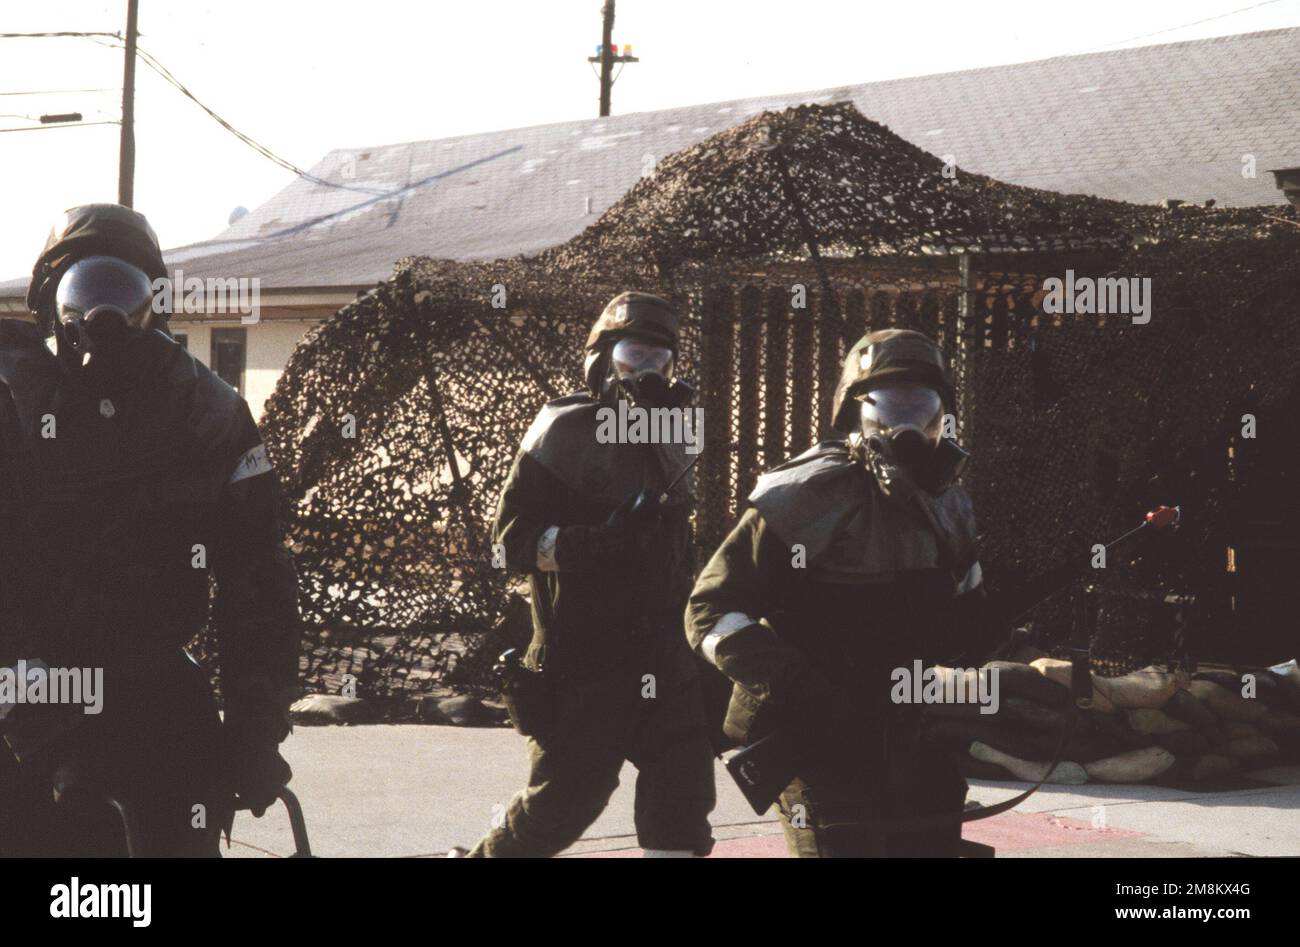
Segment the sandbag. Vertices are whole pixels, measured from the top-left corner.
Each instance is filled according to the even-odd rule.
[[[1128,709],[1124,713],[1130,727],[1134,732],[1145,735],[1156,736],[1191,729],[1189,724],[1175,718],[1161,710],[1149,708]]]
[[[1230,691],[1220,685],[1204,680],[1194,680],[1189,683],[1187,690],[1199,700],[1201,700],[1220,721],[1256,721],[1267,713],[1267,708],[1263,704],[1241,697],[1239,692]]]
[[[380,716],[379,708],[374,704],[363,699],[334,694],[309,694],[294,702],[289,709],[293,723],[308,725],[347,725],[372,722]]]
[[[1167,714],[1188,724],[1194,728],[1206,730],[1217,728],[1220,720],[1205,704],[1186,689],[1179,689],[1172,696],[1169,702],[1162,708]]]
[[[1230,721],[1223,724],[1220,729],[1225,742],[1240,739],[1256,737],[1262,735],[1261,730],[1253,724],[1240,721]]]
[[[1241,760],[1251,760],[1276,754],[1279,748],[1275,741],[1268,737],[1261,734],[1254,736],[1246,736],[1233,739],[1215,750],[1217,752]]]
[[[1285,711],[1270,708],[1256,723],[1259,728],[1276,737],[1289,738],[1300,737],[1300,715]]]
[[[1300,697],[1300,665],[1295,658],[1290,661],[1271,667],[1270,672],[1278,680],[1280,685],[1287,687],[1296,695]]]
[[[1029,665],[1048,679],[1069,689],[1072,671],[1070,662],[1052,658],[1040,658],[1031,662]],[[1097,677],[1094,673],[1092,677],[1093,684],[1092,703],[1092,710],[1102,713],[1111,713],[1115,709],[1113,703],[1097,689]]]
[[[975,759],[1001,766],[1019,780],[1032,783],[1038,782],[1049,769],[1050,762],[1029,761],[1017,758],[1001,752],[976,740],[970,747],[970,753]],[[1062,785],[1080,785],[1087,782],[1087,772],[1077,763],[1060,760],[1044,783]]]
[[[1103,713],[1087,710],[1084,715],[1089,721],[1092,731],[1099,740],[1114,748],[1113,753],[1155,745],[1156,741],[1155,737],[1135,732],[1129,727],[1127,718],[1117,713]]]
[[[927,712],[937,717],[961,719],[966,719],[993,716],[981,713],[982,707],[976,702],[979,692],[978,674],[975,668],[959,669],[935,664],[934,669],[945,694],[965,694],[966,702],[950,702],[930,703],[926,705]],[[956,681],[959,675],[962,681]]]
[[[988,717],[981,719],[966,719],[938,718],[927,721],[924,731],[925,739],[951,751],[968,753],[970,744],[976,741],[982,742],[1002,752],[1021,758],[1041,758],[1050,759],[1055,747],[1055,739],[1052,735],[1011,726],[1004,720]]]
[[[991,661],[984,664],[985,668],[998,670],[999,694],[1021,697],[1052,707],[1062,707],[1068,705],[1070,697],[1068,688],[1046,677],[1027,663],[1012,661]]]
[[[1094,687],[1102,692],[1115,707],[1129,709],[1153,709],[1163,707],[1180,687],[1178,675],[1153,668],[1144,668],[1116,678],[1094,677]]]
[[[1128,752],[1104,759],[1085,764],[1084,768],[1089,778],[1108,783],[1142,783],[1159,776],[1174,765],[1175,755],[1162,747],[1154,746]]]
[[[1192,768],[1191,777],[1194,781],[1203,782],[1224,778],[1236,772],[1239,767],[1237,759],[1222,754],[1210,753],[1202,756],[1196,760]]]
[[[1001,699],[1001,713],[1015,723],[1033,729],[1059,733],[1068,718],[1068,710],[1048,706],[1022,697],[1008,696]],[[1076,722],[1076,729],[1086,729],[1087,725],[1081,722]]]
[[[1192,729],[1158,735],[1156,739],[1158,745],[1173,753],[1180,762],[1185,759],[1191,761],[1211,751],[1213,745],[1205,733]]]
[[[1269,669],[1257,668],[1239,668],[1232,671],[1220,669],[1203,670],[1194,675],[1194,680],[1202,680],[1217,684],[1235,694],[1279,710],[1299,709],[1297,695],[1284,679]],[[1249,675],[1253,680],[1253,696],[1247,698],[1243,693],[1247,683],[1245,679]]]
[[[1049,652],[1027,643],[1020,643],[1007,656],[1011,662],[1028,665],[1037,659],[1050,656]]]
[[[1204,669],[1196,672],[1193,676],[1193,680],[1209,681],[1236,693],[1240,693],[1243,683],[1241,675],[1233,671],[1222,669]]]

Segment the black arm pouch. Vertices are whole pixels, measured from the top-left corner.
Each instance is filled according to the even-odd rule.
[[[539,739],[544,738],[551,728],[553,712],[552,692],[543,672],[529,669],[523,665],[516,650],[512,649],[501,655],[495,668],[501,688],[502,700],[506,707],[513,727],[519,734]]]

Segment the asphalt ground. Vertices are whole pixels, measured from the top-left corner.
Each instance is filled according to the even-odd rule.
[[[528,775],[523,739],[507,728],[465,728],[419,725],[376,725],[349,727],[298,727],[282,749],[295,773],[291,786],[303,805],[314,855],[322,856],[439,857],[454,845],[472,846]],[[1277,766],[1246,772],[1227,788],[1207,792],[1153,785],[1046,786],[1016,810],[965,826],[964,837],[996,847],[998,857],[1187,857],[1300,855],[1300,766]],[[717,843],[713,857],[786,857],[777,816],[755,816],[719,763],[717,767],[718,803],[711,817]],[[565,856],[639,857],[632,820],[635,769],[629,764],[607,809]],[[283,809],[277,806],[260,819],[240,813],[227,857],[278,857],[293,853],[293,838]],[[990,805],[1022,791],[1028,784],[972,780],[969,799]]]

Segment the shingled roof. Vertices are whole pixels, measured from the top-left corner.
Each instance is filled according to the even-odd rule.
[[[559,245],[584,230],[658,162],[758,113],[809,103],[851,102],[860,112],[935,156],[951,155],[963,170],[1034,188],[1140,203],[1172,198],[1230,206],[1284,203],[1266,169],[1300,165],[1300,29],[1284,29],[813,91],[516,129],[438,140],[332,151],[311,172],[337,187],[298,180],[214,239],[168,252],[168,262],[193,275],[257,275],[265,289],[363,287],[388,276],[397,258],[415,254],[456,259],[492,259],[537,252]],[[1255,177],[1242,176],[1245,155],[1254,155]],[[0,285],[0,296],[18,295],[19,282]]]

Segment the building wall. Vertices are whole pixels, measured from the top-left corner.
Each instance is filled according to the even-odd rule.
[[[263,323],[249,327],[249,343],[246,368],[245,396],[255,417],[260,420],[266,399],[270,397],[280,377],[295,346],[314,322],[285,322],[277,321]]]
[[[173,319],[169,325],[174,336],[179,337],[184,336],[188,350],[193,356],[205,365],[210,365],[210,326],[203,324],[187,323]]]
[[[265,320],[245,327],[245,361],[243,394],[255,418],[260,420],[267,399],[271,394],[296,344],[319,319]],[[238,322],[189,322],[173,319],[171,323],[173,334],[186,336],[188,350],[205,365],[212,368],[212,329],[240,327]]]

